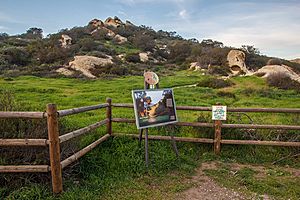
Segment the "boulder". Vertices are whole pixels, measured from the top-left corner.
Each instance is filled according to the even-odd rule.
[[[139,53],[140,61],[143,62],[147,62],[149,60],[148,53],[144,52],[140,52],[142,53]]]
[[[83,75],[89,78],[96,78],[91,72],[91,70],[95,69],[95,66],[104,66],[108,64],[113,64],[111,58],[100,58],[92,56],[75,56],[73,61],[69,62],[69,67],[72,69],[82,72]]]
[[[295,59],[289,61],[292,62],[300,64],[300,58],[297,58]]]
[[[272,74],[275,73],[281,73],[285,74],[291,78],[291,79],[300,83],[300,75],[293,71],[292,68],[289,67],[285,65],[266,65],[255,72],[254,75],[260,76],[261,77],[266,78]]]
[[[119,18],[115,16],[114,18],[109,17],[105,20],[104,24],[107,26],[111,26],[116,27],[124,26],[124,24]]]
[[[74,71],[72,71],[66,68],[62,67],[58,69],[57,68],[56,72],[63,75],[67,76],[71,76],[74,75]]]
[[[235,76],[235,75],[244,74],[248,75],[251,74],[249,70],[247,68],[245,63],[245,59],[246,57],[244,52],[239,50],[230,50],[230,51],[227,56],[227,60],[230,68],[231,73]]]
[[[104,27],[104,25],[103,21],[102,21],[98,19],[94,19],[90,21],[88,25],[90,25],[94,27],[95,28],[100,28]]]
[[[62,47],[64,48],[68,48],[72,43],[72,38],[69,36],[65,34],[62,34],[61,37],[61,39],[59,40],[61,44]]]
[[[118,34],[117,33],[114,37],[114,39],[118,44],[122,44],[128,41],[127,38],[122,36]]]
[[[190,65],[189,70],[194,71],[200,71],[202,69],[199,63],[200,62],[192,62]]]

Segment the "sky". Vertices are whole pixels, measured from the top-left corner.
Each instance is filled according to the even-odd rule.
[[[128,20],[137,25],[144,25],[149,26],[156,30],[176,31],[180,35],[187,39],[190,38],[195,38],[201,41],[204,39],[211,39],[223,42],[225,46],[240,47],[243,45],[253,45],[260,50],[261,54],[288,59],[300,58],[300,0],[103,0],[0,0],[0,32],[5,32],[11,34],[18,34],[23,33],[32,26],[44,29],[44,35],[57,32],[61,29],[87,25],[89,21],[95,18],[103,20],[110,16],[117,16],[123,21]]]

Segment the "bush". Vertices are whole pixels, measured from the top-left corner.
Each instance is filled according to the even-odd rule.
[[[293,80],[286,74],[281,72],[277,72],[277,73],[270,74],[267,78],[267,82],[269,86],[276,87],[280,89],[293,89],[297,91],[300,91],[300,83]]]
[[[125,60],[128,62],[139,63],[140,61],[140,56],[137,54],[128,54],[125,56]]]
[[[235,84],[231,81],[227,79],[227,80],[220,79],[212,77],[210,77],[210,78],[202,80],[202,81],[197,84],[198,87],[208,87],[213,88],[215,89],[228,87],[233,85]]]
[[[272,58],[274,59],[269,59],[267,63],[267,65],[282,65],[282,61],[281,60],[277,58]]]
[[[143,50],[144,51],[153,51],[153,49],[155,46],[155,42],[153,38],[154,37],[152,37],[148,35],[146,35],[142,33],[139,33],[134,36],[136,37],[133,37],[132,42],[135,46]]]
[[[218,66],[212,65],[214,66],[209,66],[208,69],[208,73],[212,75],[215,75],[228,76],[228,74],[230,74],[229,68],[228,67]]]

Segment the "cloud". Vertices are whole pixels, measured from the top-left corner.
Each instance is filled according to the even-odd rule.
[[[187,11],[184,9],[179,12],[179,16],[183,19],[186,19],[188,15]]]

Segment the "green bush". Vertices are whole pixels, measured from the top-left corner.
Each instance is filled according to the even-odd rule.
[[[215,89],[228,87],[233,85],[235,84],[231,81],[227,79],[228,80],[225,80],[213,77],[209,77],[209,78],[203,80],[196,85],[199,87],[208,87],[213,88]]]
[[[293,89],[297,91],[300,91],[300,83],[295,81],[296,80],[292,80],[288,75],[284,73],[278,72],[279,73],[274,73],[268,76],[267,78],[267,82],[269,86],[276,87],[280,89]]]

